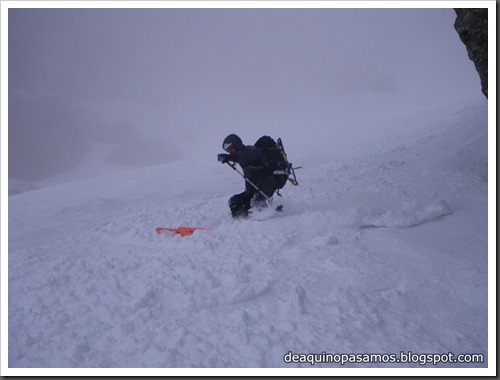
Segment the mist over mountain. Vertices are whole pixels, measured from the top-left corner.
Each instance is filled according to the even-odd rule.
[[[475,98],[480,92],[477,75],[454,28],[456,15],[453,9],[285,9],[195,9],[9,8],[9,186],[12,192],[148,165],[156,165],[186,158],[208,158],[218,153],[222,139],[230,133],[238,133],[248,145],[261,135],[286,136],[290,146],[313,148],[331,128],[340,131],[375,121],[395,118]]]
[[[9,152],[9,173],[11,177],[23,180],[38,180],[58,174],[72,169],[83,160],[89,149],[90,140],[85,127],[79,119],[78,114],[61,99],[56,97],[26,97],[18,99],[12,99],[9,103],[9,123],[12,127],[9,131],[9,141],[11,148]]]

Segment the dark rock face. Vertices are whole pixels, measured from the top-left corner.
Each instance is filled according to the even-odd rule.
[[[459,35],[461,41],[465,44],[469,58],[473,61],[480,77],[482,90],[483,94],[488,97],[488,8],[454,8],[457,16],[454,26]]]

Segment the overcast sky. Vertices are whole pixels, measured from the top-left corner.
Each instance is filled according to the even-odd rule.
[[[293,145],[305,139],[318,139],[327,131],[376,120],[392,118],[481,96],[479,78],[453,26],[456,16],[451,9],[9,9],[9,67],[17,67],[9,72],[10,94],[44,93],[61,97],[69,104],[94,113],[96,118],[108,125],[124,122],[132,123],[144,136],[171,140],[182,150],[184,157],[218,154],[223,137],[230,133],[237,133],[250,145],[263,133],[281,137]]]

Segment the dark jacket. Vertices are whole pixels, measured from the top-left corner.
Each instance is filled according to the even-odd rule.
[[[222,145],[229,143],[233,144],[236,151],[235,153],[229,155],[228,160],[239,164],[243,170],[245,176],[250,180],[269,177],[270,173],[266,167],[267,160],[262,149],[255,146],[245,146],[237,135],[232,134],[232,135],[227,136]]]
[[[235,162],[239,164],[243,170],[244,175],[251,180],[260,177],[266,177],[270,175],[265,165],[268,162],[263,152],[260,148],[253,146],[245,146],[244,148],[229,156],[229,160]]]

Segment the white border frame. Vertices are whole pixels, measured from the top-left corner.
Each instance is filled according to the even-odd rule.
[[[1,376],[210,376],[395,376],[408,375],[431,376],[496,376],[496,370],[496,1],[329,1],[306,1],[302,0],[290,1],[259,0],[255,1],[208,1],[189,0],[177,1],[24,1],[6,0],[0,2],[1,58],[0,156],[1,214],[0,224],[1,232],[1,337]],[[202,8],[488,8],[488,43],[489,59],[488,68],[489,74],[488,83],[488,203],[489,207],[488,226],[488,368],[310,368],[170,368],[161,369],[138,368],[123,369],[119,368],[38,368],[32,369],[8,368],[8,183],[8,59],[8,10],[12,8]],[[464,46],[464,60],[466,52]]]

